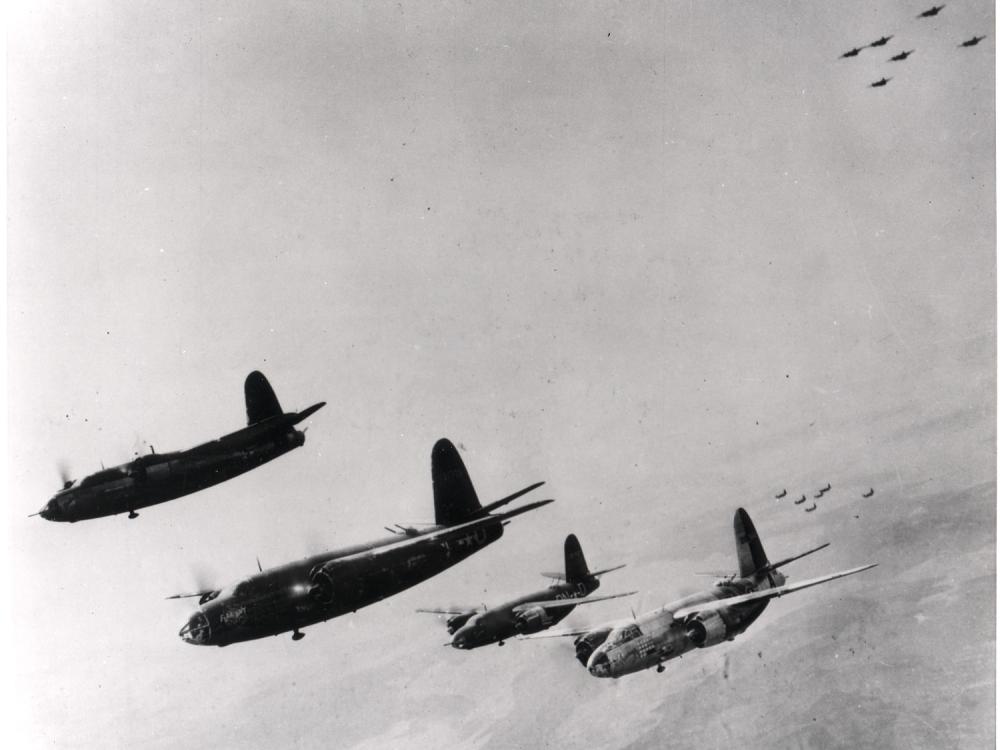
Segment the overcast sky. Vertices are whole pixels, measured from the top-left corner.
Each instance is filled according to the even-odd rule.
[[[996,317],[994,5],[986,0],[949,3],[936,19],[915,18],[930,2],[400,3],[23,2],[8,15],[8,304],[10,475],[17,734],[23,746],[52,747],[571,747],[702,747],[734,741],[748,747],[865,746],[879,726],[879,747],[978,745],[993,738],[993,592],[995,532]],[[643,589],[636,606],[646,610],[705,583],[691,572],[733,565],[732,510],[747,507],[773,559],[830,540],[834,546],[794,570],[803,577],[879,560],[878,570],[776,603],[742,639],[611,685],[590,678],[565,643],[522,643],[467,654],[443,649],[444,626],[415,607],[498,601],[539,586],[538,572],[559,566],[564,535],[576,532],[592,565],[630,564],[601,590]],[[555,504],[514,521],[503,540],[464,564],[387,602],[313,628],[296,644],[286,636],[220,649],[191,648],[176,636],[192,605],[163,598],[196,585],[224,585],[265,566],[378,536],[383,524],[431,518],[430,449],[444,435],[460,446],[484,503],[542,478]],[[148,449],[183,449],[243,425],[242,379],[254,368],[265,372],[288,410],[328,401],[311,420],[305,447],[243,477],[126,520],[124,516],[64,526],[30,518],[57,488],[60,461],[79,477]],[[840,493],[810,517],[771,498],[781,487],[804,492],[830,481]],[[837,672],[831,637],[878,642],[882,651]],[[575,623],[627,615],[611,601],[572,615]],[[847,60],[840,53],[893,34],[891,41]],[[860,492],[873,486],[881,503],[859,510]],[[813,734],[775,735],[772,720]],[[954,646],[956,609],[969,636]],[[974,34],[988,35],[976,48],[957,47]]]

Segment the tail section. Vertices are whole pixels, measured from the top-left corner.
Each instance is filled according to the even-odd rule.
[[[575,534],[569,534],[566,539],[564,545],[565,567],[565,579],[567,583],[587,583],[593,581],[593,577],[589,569],[580,544]]]
[[[465,466],[456,448],[449,440],[443,438],[434,445],[432,452],[432,475],[436,523],[440,525],[453,525],[467,520],[472,516],[482,510],[481,506]]]
[[[769,566],[767,557],[755,528],[748,514],[743,508],[738,508],[735,514],[734,521],[734,530],[740,577],[748,577]]]
[[[284,414],[273,389],[264,375],[258,371],[253,371],[246,378],[244,388],[248,425],[253,425]]]

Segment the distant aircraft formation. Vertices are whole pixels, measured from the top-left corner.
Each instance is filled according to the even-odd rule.
[[[533,501],[509,510],[501,509],[543,485],[541,480],[486,505],[481,504],[462,458],[452,441],[441,437],[430,452],[434,523],[385,526],[388,536],[264,569],[258,560],[257,571],[229,585],[173,594],[166,599],[196,598],[198,606],[177,633],[187,644],[222,647],[290,632],[293,642],[304,639],[303,629],[377,603],[446,571],[498,541],[513,518],[552,503],[552,499]],[[615,678],[652,667],[663,672],[663,663],[691,650],[733,640],[760,616],[770,599],[867,570],[871,564],[789,585],[777,568],[824,548],[826,544],[772,564],[768,561],[749,515],[740,507],[733,518],[739,572],[722,574],[712,590],[693,595],[642,615],[590,628],[550,631],[578,607],[634,595],[636,590],[595,596],[602,575],[625,568],[623,564],[591,571],[575,533],[564,537],[562,571],[542,573],[553,582],[547,587],[494,606],[418,609],[445,617],[450,640],[446,645],[465,652],[517,638],[576,636],[576,656],[594,676]],[[297,412],[284,412],[265,376],[254,370],[244,381],[247,427],[185,451],[141,456],[126,464],[94,473],[78,482],[65,479],[63,488],[36,514],[49,521],[74,522],[126,513],[134,519],[139,509],[176,499],[234,478],[304,444],[304,431],[295,427],[325,405],[323,401]],[[784,499],[789,491],[784,487],[774,498]],[[816,498],[832,489],[828,482]],[[815,501],[806,511],[816,511]]]
[[[832,484],[828,482],[825,486],[818,488],[812,496],[814,500],[810,506],[803,508],[804,512],[814,512],[818,507],[815,501],[825,496],[832,488]],[[875,493],[875,489],[872,487],[860,494],[862,498],[871,498]],[[796,505],[801,505],[806,502],[807,497],[804,493],[792,502]],[[782,488],[780,492],[774,495],[775,499],[779,500],[783,498],[787,495],[787,489]]]
[[[854,47],[840,55],[840,59],[858,57],[863,50],[877,48],[886,46],[891,40],[895,38],[895,34],[883,35],[872,43],[858,47]],[[933,6],[917,15],[917,19],[935,18],[945,7],[944,3],[939,6]],[[887,62],[902,62],[915,52],[915,48],[902,51],[888,58]],[[986,38],[985,36],[974,36],[956,45],[961,48],[974,47]],[[869,83],[868,88],[883,88],[894,78],[883,76],[879,80]]]

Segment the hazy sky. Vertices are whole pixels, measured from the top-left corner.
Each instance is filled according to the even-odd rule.
[[[879,747],[978,745],[993,733],[993,587],[996,447],[995,59],[993,3],[951,1],[936,19],[915,19],[931,2],[849,2],[505,3],[20,3],[8,14],[8,253],[10,496],[16,685],[14,732],[25,747],[577,747],[716,747],[865,746],[880,726]],[[419,606],[492,602],[537,587],[572,530],[594,566],[629,562],[601,591],[641,588],[644,610],[703,583],[692,571],[733,565],[731,515],[746,506],[774,558],[829,540],[834,546],[792,571],[804,577],[877,560],[877,571],[776,603],[742,639],[618,683],[599,683],[580,668],[568,643],[523,643],[467,654],[445,649],[442,623],[412,611]],[[504,539],[468,562],[398,597],[313,629],[297,644],[285,636],[223,649],[193,649],[175,635],[193,607],[162,598],[197,584],[223,585],[266,565],[378,536],[383,524],[431,518],[430,447],[442,435],[459,444],[484,503],[542,478],[556,504],[514,521]],[[60,461],[78,477],[147,449],[184,449],[243,424],[243,377],[262,369],[289,410],[323,400],[303,448],[232,482],[140,514],[62,526],[28,518],[57,488]],[[808,517],[770,497],[831,481],[842,494]],[[882,649],[838,671],[830,635]],[[573,615],[573,623],[621,617],[627,608],[612,601]],[[886,34],[893,40],[845,61],[838,55]],[[869,485],[881,504],[856,508]],[[886,61],[901,49],[917,50],[905,63]],[[975,48],[957,47],[974,34],[990,35]]]

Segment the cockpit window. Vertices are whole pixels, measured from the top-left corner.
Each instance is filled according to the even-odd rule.
[[[114,467],[116,468],[106,469],[91,475],[81,480],[80,485],[82,487],[96,485],[123,478],[126,474],[125,470],[121,467]]]
[[[609,640],[610,644],[617,645],[635,639],[641,635],[641,631],[637,624],[630,624],[622,627],[620,630],[613,634]]]

